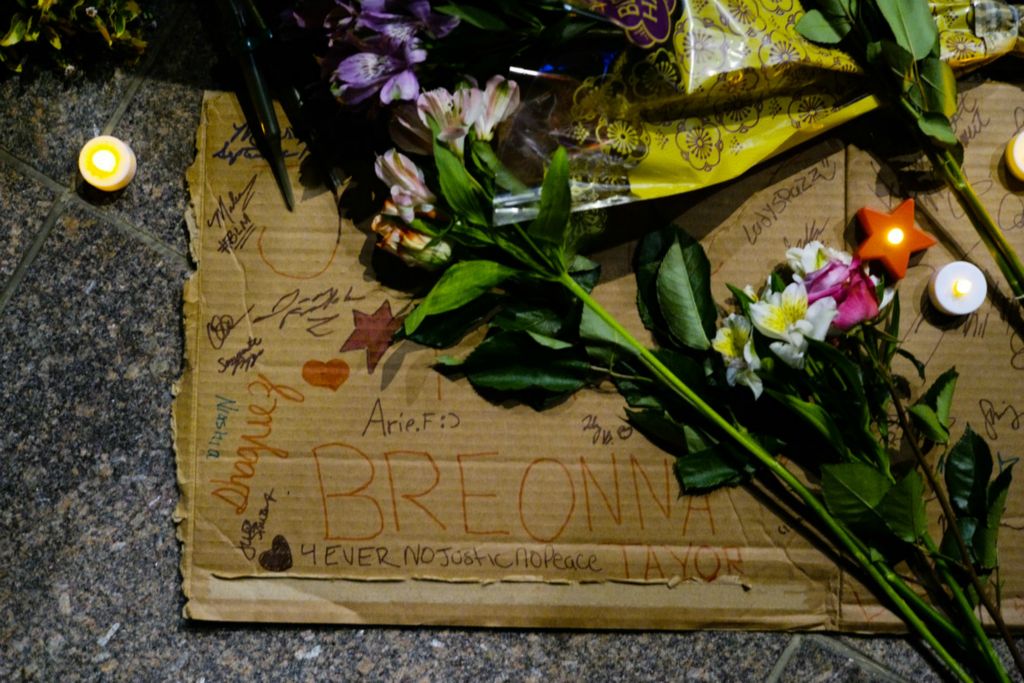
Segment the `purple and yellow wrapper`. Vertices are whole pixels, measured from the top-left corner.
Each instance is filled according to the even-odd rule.
[[[627,38],[598,55],[533,68],[519,67],[511,69],[528,94],[502,150],[503,158],[534,190],[497,197],[495,208],[496,222],[506,223],[529,218],[535,209],[544,162],[559,144],[570,151],[574,209],[591,209],[693,191],[735,178],[761,162],[878,107],[855,61],[842,51],[813,44],[798,35],[795,25],[805,11],[797,0],[577,0],[571,4],[581,12],[619,25]],[[1023,52],[1019,39],[1020,15],[1016,6],[990,0],[966,1],[930,3],[940,31],[941,54],[959,74],[1011,52]]]

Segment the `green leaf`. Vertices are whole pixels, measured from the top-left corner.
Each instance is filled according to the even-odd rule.
[[[943,444],[948,443],[949,438],[950,414],[958,374],[955,368],[950,368],[937,378],[921,398],[910,409],[911,414],[921,421],[918,425],[932,441]]]
[[[845,35],[849,32],[851,27],[848,21],[837,21],[835,24],[818,9],[811,9],[796,23],[796,29],[799,34],[811,42],[830,45],[839,43]]]
[[[927,405],[919,404],[915,404],[907,409],[913,420],[915,426],[922,435],[934,443],[943,444],[948,443],[949,439],[949,431],[947,426],[943,425],[940,419],[933,408]]]
[[[754,303],[754,299],[741,289],[738,288],[731,284],[727,284],[727,288],[729,289],[737,303],[741,312],[744,316],[749,318],[749,310],[750,304]]]
[[[809,352],[814,359],[822,361],[827,371],[838,379],[843,393],[843,400],[848,411],[852,412],[856,411],[859,425],[866,428],[870,421],[870,413],[860,369],[852,360],[833,346],[823,341],[807,339]]]
[[[424,299],[409,315],[404,322],[404,328],[407,335],[413,334],[424,319],[429,316],[454,310],[474,300],[517,273],[516,270],[491,261],[481,260],[460,262],[448,268]]]
[[[886,526],[901,540],[908,543],[914,543],[923,536],[927,528],[924,498],[924,484],[921,476],[916,470],[912,470],[886,493],[876,509],[878,513],[885,521]]]
[[[574,347],[573,344],[557,338],[532,331],[525,332],[537,343],[541,346],[555,350],[562,350]]]
[[[710,346],[709,338],[713,331],[717,315],[710,289],[710,265],[699,243],[692,241],[684,248],[677,239],[669,248],[658,269],[657,280],[657,298],[669,332],[678,343],[699,350],[707,350]]]
[[[534,389],[553,394],[565,394],[573,392],[583,387],[590,372],[590,364],[574,348],[556,349],[538,343],[529,334],[516,332],[503,332],[487,338],[459,366],[474,387],[502,392],[520,392]]]
[[[431,348],[445,348],[455,345],[469,332],[480,325],[497,304],[499,297],[491,294],[484,294],[475,300],[448,312],[429,316],[409,335],[403,327],[397,336]]]
[[[568,176],[568,158],[566,150],[561,147],[553,155],[542,186],[539,213],[530,225],[528,231],[530,235],[561,247],[565,245],[565,236],[570,210],[571,201]]]
[[[831,415],[820,406],[803,400],[790,394],[777,391],[766,387],[765,393],[787,407],[805,423],[810,426],[841,453],[845,452],[844,438]]]
[[[918,374],[920,379],[924,380],[926,368],[923,362],[918,359],[910,352],[898,347],[894,352],[911,362]]]
[[[822,465],[822,490],[825,502],[830,512],[842,521],[853,526],[884,525],[885,521],[876,509],[891,489],[893,485],[885,476],[870,466],[860,463]]]
[[[978,529],[974,541],[974,546],[979,562],[984,569],[994,569],[998,564],[997,542],[999,526],[1004,512],[1012,478],[1012,465],[998,475],[989,487],[988,495],[989,501],[989,508],[985,517],[985,524]]]
[[[979,526],[978,520],[973,517],[965,516],[957,516],[957,526],[966,546],[972,563],[977,562],[977,554],[975,550],[975,539]],[[940,553],[957,562],[962,562],[962,552],[951,527],[947,528],[943,535],[940,545]]]
[[[927,0],[878,0],[877,5],[892,32],[897,43],[911,54],[915,60],[921,60],[928,56],[936,42],[938,35],[937,27],[931,15]]]
[[[0,47],[8,47],[21,42],[25,35],[28,25],[27,19],[20,15],[16,14],[12,16],[10,26],[7,32],[0,40]]]
[[[950,118],[956,112],[957,104],[957,89],[955,77],[951,68],[947,63],[936,57],[930,57],[923,60],[919,66],[920,79],[924,87],[924,95],[928,111],[934,112]]]
[[[486,171],[493,176],[496,184],[507,191],[518,194],[528,192],[527,186],[516,177],[499,159],[488,142],[478,140],[472,144],[471,151],[474,160],[481,169]]]
[[[441,13],[456,17],[465,22],[479,29],[495,31],[504,31],[508,29],[508,25],[498,16],[481,8],[470,5],[458,5],[453,3],[433,7],[435,10]]]
[[[992,470],[992,457],[987,443],[977,434],[968,425],[962,437],[950,450],[945,463],[945,481],[950,500],[956,514],[977,518],[985,518],[988,513],[987,489]]]
[[[552,309],[541,307],[521,299],[512,299],[507,301],[491,322],[491,327],[511,331],[530,331],[550,336],[556,336],[563,330],[564,322],[561,316]]]
[[[686,428],[667,414],[663,409],[654,407],[643,407],[636,410],[626,410],[627,418],[630,424],[643,434],[651,441],[669,453],[680,457],[687,452],[687,441]]]
[[[699,392],[706,387],[706,380],[703,366],[698,362],[688,355],[670,348],[658,348],[654,350],[654,355],[679,379],[692,389]]]
[[[434,155],[439,175],[439,180],[442,194],[453,211],[471,223],[485,227],[489,225],[490,203],[483,188],[479,184],[469,173],[456,155],[435,139],[434,144]]]
[[[586,346],[591,356],[603,361],[609,368],[618,358],[636,356],[637,350],[631,346],[623,335],[614,329],[588,307],[583,306],[579,331],[582,339],[593,343]]]
[[[752,473],[752,468],[740,466],[735,463],[719,449],[709,449],[677,457],[673,468],[684,494],[696,494],[705,493],[723,486],[735,486],[749,479]]]
[[[869,43],[866,50],[866,57],[869,63],[878,67],[888,69],[897,79],[909,79],[914,61],[910,52],[891,40],[881,40]]]
[[[931,112],[926,112],[917,119],[919,128],[923,134],[943,146],[951,147],[959,145],[959,141],[955,134],[948,118],[944,115]]]
[[[676,240],[677,229],[671,226],[647,234],[639,242],[634,259],[634,267],[637,284],[637,309],[645,328],[654,333],[665,333],[664,318],[657,297],[657,283],[660,264],[669,248]]]

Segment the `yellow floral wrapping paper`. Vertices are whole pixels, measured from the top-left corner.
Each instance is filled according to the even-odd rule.
[[[818,46],[802,38],[794,27],[805,11],[796,0],[576,0],[575,7],[621,26],[631,44],[604,59],[600,73],[570,74],[556,66],[540,71],[518,70],[536,77],[542,87],[530,86],[528,100],[504,149],[514,165],[538,177],[541,164],[557,144],[570,148],[576,209],[594,208],[691,191],[735,178],[763,160],[875,108],[855,62],[842,51]],[[966,1],[932,2],[932,11],[939,25],[942,56],[960,72],[1019,49],[1017,8],[992,0]],[[495,207],[499,223],[524,217],[537,195],[499,197]]]

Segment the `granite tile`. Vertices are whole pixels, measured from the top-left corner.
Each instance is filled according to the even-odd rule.
[[[906,652],[902,652],[900,659],[908,673],[903,677],[884,664],[874,661],[861,650],[844,641],[835,641],[841,644],[837,647],[829,647],[829,636],[804,636],[799,648],[793,655],[777,680],[781,683],[895,683],[912,680],[916,683],[926,680],[939,680],[931,669],[919,658],[907,667]],[[880,641],[901,642],[895,639],[879,639]],[[860,655],[851,653],[850,649],[857,650]]]
[[[54,191],[0,162],[0,290],[14,271],[42,225],[52,205],[56,195]]]
[[[203,91],[218,86],[214,75],[216,55],[201,15],[194,11],[194,2],[186,9],[172,28],[172,38],[163,47],[151,72],[147,75],[113,134],[131,143],[138,160],[138,170],[134,181],[122,192],[107,199],[91,197],[92,203],[104,203],[131,223],[149,231],[180,253],[187,251],[184,216],[188,201],[185,172],[195,157],[195,135],[199,122]]]
[[[0,319],[0,480],[0,591],[0,680],[76,680],[94,678],[121,660],[145,659],[182,606],[177,568],[179,557],[171,516],[177,497],[169,421],[170,383],[180,371],[180,289],[184,274],[179,261],[163,261],[159,255],[83,213],[72,211],[62,216]]]
[[[54,69],[29,69],[22,75],[0,74],[0,119],[17,124],[0,127],[0,146],[32,165],[59,182],[70,185],[76,173],[77,153],[84,142],[99,133],[117,107],[135,75],[141,72],[145,64],[145,56],[137,64],[126,64],[105,53],[99,53],[96,60],[72,74],[59,73]],[[151,0],[142,4],[152,14],[144,26],[144,38],[155,42],[161,28],[174,13],[175,0]]]
[[[843,643],[879,662],[897,674],[916,683],[937,683],[943,680],[936,670],[938,664],[930,654],[923,652],[921,648],[908,639],[895,637],[839,636],[838,640]]]

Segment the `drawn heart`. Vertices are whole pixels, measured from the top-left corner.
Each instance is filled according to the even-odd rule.
[[[265,551],[260,554],[258,559],[259,565],[267,571],[278,572],[284,572],[291,568],[293,564],[290,546],[286,538],[281,535],[277,535],[273,538],[271,549]]]
[[[349,366],[343,359],[333,359],[326,362],[311,360],[305,363],[302,369],[303,379],[312,386],[326,388],[336,392],[349,377]]]

